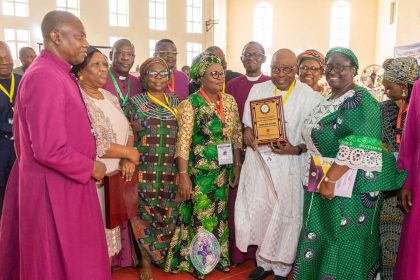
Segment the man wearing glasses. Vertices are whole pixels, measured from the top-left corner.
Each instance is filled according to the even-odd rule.
[[[266,61],[265,51],[262,45],[257,42],[251,41],[244,46],[242,53],[241,60],[246,72],[245,74],[235,78],[228,82],[226,88],[226,92],[232,95],[235,99],[238,105],[238,109],[241,121],[243,115],[244,105],[250,91],[254,84],[261,83],[270,80],[270,77],[261,73],[261,65]],[[234,211],[237,192],[238,188],[230,188],[228,201],[229,213],[228,220],[230,229],[232,229],[229,234],[229,247],[231,262],[235,265],[242,263],[247,259],[255,259],[255,249],[249,249],[247,253],[243,253],[236,248],[235,240],[234,221]]]
[[[169,39],[161,39],[156,43],[155,48],[154,57],[158,57],[162,59],[166,62],[170,69],[171,73],[171,79],[167,87],[164,92],[173,94],[181,100],[183,100],[187,98],[189,94],[188,86],[189,82],[187,75],[181,71],[176,69],[177,55],[178,54],[177,49],[173,41]]]
[[[258,245],[256,254],[257,268],[249,274],[248,279],[263,279],[273,271],[275,280],[286,280],[294,261],[302,223],[302,212],[304,191],[301,180],[302,167],[304,161],[302,155],[306,148],[301,137],[304,121],[313,108],[321,101],[322,97],[314,91],[307,85],[296,80],[297,66],[297,56],[289,49],[280,49],[273,56],[271,64],[271,80],[253,86],[245,103],[243,118],[244,130],[244,141],[247,147],[246,156],[242,170],[235,207],[235,222],[236,244],[241,251],[246,252],[249,245]],[[287,143],[273,143],[263,146],[257,146],[253,133],[250,106],[250,101],[273,97],[282,96]]]

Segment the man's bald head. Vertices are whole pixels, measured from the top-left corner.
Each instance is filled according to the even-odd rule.
[[[37,56],[33,48],[29,47],[22,47],[19,51],[19,58],[21,62],[23,67],[27,68]]]
[[[54,30],[60,30],[62,26],[71,21],[77,20],[80,21],[75,15],[71,13],[66,11],[61,11],[55,10],[47,13],[44,17],[41,24],[41,28],[42,34],[44,41],[46,40],[50,40],[50,33]]]
[[[114,43],[112,48],[109,54],[111,60],[113,61],[111,66],[113,70],[117,72],[121,76],[128,76],[129,73],[134,63],[135,55],[135,49],[133,45],[130,40],[126,39],[119,39]]]
[[[46,14],[43,19],[41,25],[41,29],[44,41],[44,45],[46,50],[60,57],[69,63],[74,65],[77,64],[82,63],[86,55],[87,49],[89,45],[86,38],[86,33],[83,25],[79,18],[71,13],[64,11],[59,11],[55,10]]]
[[[13,70],[13,59],[10,50],[9,46],[4,42],[0,40],[0,78],[2,79],[6,79],[10,78],[11,75]]]
[[[283,48],[285,49],[280,49],[276,51],[273,55],[272,60],[272,64],[276,64],[274,63],[278,60],[282,61],[282,64],[296,64],[297,62],[297,57],[295,53],[289,49]]]
[[[286,91],[295,80],[297,72],[297,58],[294,52],[288,49],[280,49],[273,54],[271,65],[271,73],[272,81],[280,91]]]

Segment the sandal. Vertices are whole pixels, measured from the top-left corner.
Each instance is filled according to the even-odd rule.
[[[223,264],[218,263],[215,268],[221,272],[225,273],[230,272],[230,268],[227,266],[221,265]]]

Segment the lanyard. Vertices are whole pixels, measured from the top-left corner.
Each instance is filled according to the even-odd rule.
[[[172,70],[171,80],[171,84],[168,84],[168,88],[171,94],[172,92],[172,95],[175,91],[175,84],[174,73]]]
[[[177,108],[172,108],[169,106],[169,102],[168,98],[165,93],[164,96],[164,97],[167,104],[164,103],[155,97],[149,92],[147,92],[147,95],[150,100],[156,104],[164,108],[174,115],[174,116],[176,119],[178,115],[178,111]]]
[[[1,83],[0,85],[0,89],[9,99],[11,105],[13,102],[13,98],[15,91],[15,78],[13,72],[11,78],[10,92],[6,90],[4,86]]]
[[[109,68],[109,73],[114,85],[115,89],[116,89],[120,99],[122,103],[122,107],[124,107],[126,106],[130,95],[131,83],[131,82],[128,76],[128,87],[125,96],[123,94],[111,70]]]
[[[286,93],[282,99],[283,106],[285,104],[289,97],[295,85],[296,81],[295,79],[292,84],[289,87],[289,88]],[[278,92],[277,93],[278,89],[275,85],[274,94],[274,96],[277,96]]]
[[[398,114],[396,127],[397,129],[401,129],[402,118],[402,114],[407,110],[404,110],[404,101],[401,102],[399,112]],[[400,144],[401,142],[401,133],[399,133],[397,132],[396,136],[396,140],[397,144]]]
[[[224,137],[228,136],[227,135],[227,130],[225,126],[225,120],[224,109],[222,101],[222,97],[221,94],[218,94],[218,102],[216,102],[220,105],[218,107],[216,103],[214,106],[214,110],[219,113],[218,114],[218,115],[222,124],[222,132]],[[199,92],[199,93],[204,100],[210,105],[212,104],[212,103],[210,99],[203,89],[201,88]]]
[[[225,93],[226,81],[223,82],[222,93]]]

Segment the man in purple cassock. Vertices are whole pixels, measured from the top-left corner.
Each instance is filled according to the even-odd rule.
[[[53,11],[46,14],[42,22],[41,27],[44,43],[44,49],[25,74],[20,84],[16,101],[13,128],[17,158],[11,172],[7,186],[0,231],[0,279],[15,280],[21,279],[42,280],[68,279],[89,280],[96,279],[107,280],[111,279],[104,228],[94,179],[101,180],[106,172],[105,164],[95,161],[95,142],[91,130],[87,113],[77,83],[70,73],[71,65],[83,62],[88,45],[83,25],[79,19],[71,13],[62,11]]]
[[[176,69],[177,55],[178,54],[177,49],[173,41],[169,39],[162,39],[156,42],[154,56],[161,58],[166,62],[171,70],[171,75],[170,82],[166,89],[164,89],[164,92],[173,94],[181,100],[183,100],[187,98],[189,94],[189,88],[188,90],[189,81],[188,76],[184,73]]]
[[[270,80],[270,77],[261,73],[261,65],[266,61],[265,51],[262,45],[257,42],[251,41],[244,46],[242,53],[241,60],[246,71],[246,74],[235,78],[228,82],[226,88],[226,92],[232,95],[237,102],[240,119],[242,120],[245,102],[252,87],[255,84]],[[238,188],[229,188],[228,199],[228,206],[229,216],[228,214],[229,238],[230,256],[233,264],[239,264],[243,262],[247,259],[255,259],[256,247],[250,248],[249,247],[248,252],[242,252],[236,247],[235,234],[234,212],[236,199]]]
[[[419,128],[420,122],[420,80],[417,80],[412,91],[401,143],[398,158],[398,168],[408,170],[408,176],[404,185],[400,193],[400,201],[406,212],[400,238],[398,253],[394,275],[394,279],[403,280],[420,279],[420,257],[419,253],[420,249],[420,159],[420,132]]]
[[[119,39],[114,44],[110,52],[110,58],[112,61],[111,67],[109,68],[107,82],[104,88],[115,95],[118,99],[125,114],[127,113],[127,106],[129,98],[136,94],[140,93],[142,89],[139,78],[129,73],[134,63],[135,55],[135,49],[133,44],[127,39]]]

